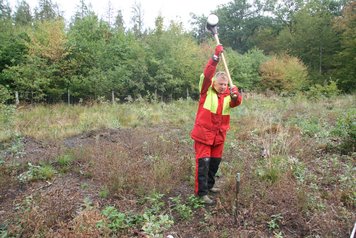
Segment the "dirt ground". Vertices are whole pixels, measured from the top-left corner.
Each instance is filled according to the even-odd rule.
[[[194,166],[192,145],[186,139],[185,131],[175,128],[158,128],[108,129],[92,131],[56,142],[39,141],[32,138],[22,138],[23,147],[17,151],[4,150],[3,155],[6,166],[1,167],[3,175],[0,182],[0,231],[20,237],[101,237],[108,236],[117,237],[115,234],[99,232],[96,226],[97,221],[103,218],[100,212],[104,207],[109,205],[117,207],[124,211],[138,212],[145,210],[145,205],[139,202],[140,198],[133,188],[125,188],[116,193],[111,193],[107,196],[100,196],[100,191],[107,178],[105,174],[96,175],[101,171],[87,170],[91,163],[99,164],[107,162],[100,156],[100,149],[114,148],[132,160],[151,154],[153,150],[168,157],[177,156],[176,160],[181,156],[186,156]],[[237,223],[232,212],[234,193],[233,183],[226,181],[227,177],[222,176],[218,178],[218,183],[226,190],[220,194],[212,195],[216,201],[215,205],[196,209],[192,218],[187,220],[181,219],[170,209],[169,198],[179,196],[184,200],[193,194],[193,185],[187,180],[179,180],[173,183],[162,199],[166,204],[165,212],[175,217],[175,223],[164,233],[164,237],[169,234],[176,238],[197,237],[269,237],[277,236],[267,226],[265,221],[268,211],[285,211],[283,222],[279,225],[284,237],[302,237],[313,232],[307,224],[313,220],[306,221],[302,216],[298,215],[298,202],[296,198],[283,192],[287,190],[293,190],[294,185],[291,181],[287,180],[279,184],[273,192],[275,197],[279,197],[280,201],[276,202],[271,198],[268,205],[258,203],[258,199],[252,202],[250,197],[243,198],[238,204]],[[63,173],[57,173],[52,179],[35,181],[24,183],[19,182],[18,176],[26,171],[28,163],[34,164],[49,163],[59,170],[56,160],[57,156],[69,150],[75,151],[82,154],[82,160],[76,161],[69,170]],[[127,229],[122,233],[118,237],[146,237],[141,229]],[[87,163],[83,163],[83,158],[92,155],[93,160]],[[256,192],[256,196],[264,197],[265,195]],[[231,156],[228,149],[225,156]],[[94,150],[86,154],[90,148]],[[106,179],[96,179],[101,176]],[[77,227],[86,227],[81,230]]]

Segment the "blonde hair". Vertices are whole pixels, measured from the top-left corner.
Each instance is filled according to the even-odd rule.
[[[220,71],[216,73],[214,77],[214,81],[215,80],[219,78],[221,78],[225,80],[228,80],[227,74],[223,71]]]

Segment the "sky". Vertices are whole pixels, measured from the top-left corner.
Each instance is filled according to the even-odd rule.
[[[132,7],[134,6],[135,2],[141,4],[143,12],[144,28],[153,28],[155,19],[160,13],[164,18],[164,25],[167,26],[171,20],[182,22],[185,29],[189,29],[190,25],[189,23],[190,13],[194,13],[198,15],[208,15],[217,8],[217,6],[233,1],[231,0],[115,0],[86,0],[87,5],[91,4],[92,8],[101,19],[106,17],[109,7],[109,1],[114,9],[114,16],[118,10],[122,11],[123,16],[126,26],[130,26],[132,13]],[[69,21],[74,14],[81,0],[52,0],[53,3],[57,3],[61,11],[64,11],[64,17]],[[38,0],[24,0],[30,5],[32,12],[38,5]],[[13,10],[18,4],[19,0],[8,0]]]

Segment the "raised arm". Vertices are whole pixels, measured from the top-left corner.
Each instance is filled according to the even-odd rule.
[[[203,75],[204,78],[202,83],[200,93],[205,93],[211,85],[212,83],[212,79],[214,76],[221,52],[223,52],[223,46],[221,45],[217,45],[215,49],[214,55],[209,59],[205,67]]]

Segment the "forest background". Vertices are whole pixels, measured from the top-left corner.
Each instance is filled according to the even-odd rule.
[[[208,58],[212,54],[215,43],[212,36],[205,29],[207,16],[191,14],[191,27],[189,31],[183,28],[182,22],[172,21],[167,25],[163,16],[157,15],[154,28],[143,28],[143,9],[138,2],[132,6],[132,22],[125,24],[120,10],[115,13],[108,11],[107,16],[100,19],[85,1],[81,0],[74,15],[69,22],[64,19],[58,5],[50,0],[39,0],[38,7],[32,10],[26,1],[20,1],[14,10],[7,1],[0,0],[0,98],[2,103],[54,103],[63,102],[74,103],[98,100],[127,102],[138,99],[167,101],[182,98],[198,99],[198,79]],[[213,11],[219,18],[219,37],[224,46],[233,81],[246,92],[266,92],[281,95],[294,95],[301,92],[308,97],[332,96],[341,93],[351,93],[355,91],[356,39],[356,18],[354,1],[340,0],[310,1],[290,0],[281,2],[268,0],[256,1],[235,0],[223,5]]]

